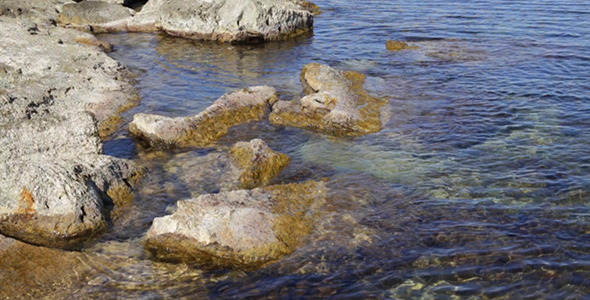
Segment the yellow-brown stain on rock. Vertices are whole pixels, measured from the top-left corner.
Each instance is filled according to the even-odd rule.
[[[411,46],[406,43],[407,42],[400,41],[390,40],[386,42],[386,46],[387,50],[392,51],[397,51],[409,49],[419,49],[419,47],[415,46]]]
[[[98,47],[104,51],[104,52],[109,53],[111,52],[113,48],[112,44],[111,44],[107,42],[101,41],[94,37],[90,37],[78,36],[73,39],[74,42],[85,45]]]
[[[250,189],[267,184],[286,167],[290,164],[290,157],[284,153],[280,153],[270,150],[269,155],[262,157],[257,157],[252,148],[236,145],[231,148],[230,153],[233,162],[240,167],[243,171],[239,179],[241,184],[240,188]]]
[[[126,111],[134,107],[138,104],[141,99],[139,95],[135,94],[130,97],[129,102],[123,105],[117,109],[115,113],[99,123],[98,126],[98,132],[101,139],[103,140],[113,133],[117,130],[122,121],[121,114]]]
[[[18,209],[18,213],[21,214],[35,214],[36,212],[36,207],[34,198],[32,193],[27,187],[23,186],[21,193],[21,197],[18,204],[19,208]]]

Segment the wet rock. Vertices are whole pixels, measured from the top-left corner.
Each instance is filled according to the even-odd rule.
[[[313,228],[314,219],[317,218],[317,207],[325,201],[326,190],[323,182],[308,181],[304,183],[271,186],[252,190],[242,190],[203,195],[195,199],[181,201],[177,203],[178,209],[174,214],[156,219],[147,234],[146,247],[152,251],[158,259],[195,262],[199,264],[229,267],[257,266],[276,259],[292,252],[302,240]]]
[[[27,121],[4,128],[0,142],[3,146],[0,152],[0,218],[0,233],[34,244],[66,248],[72,247],[105,228],[107,219],[103,202],[121,204],[132,197],[131,190],[133,183],[141,174],[142,170],[129,161],[102,155],[102,148],[95,119],[91,113],[82,113],[63,118]]]
[[[240,142],[233,146],[230,151],[219,150],[200,153],[193,151],[175,154],[162,166],[166,173],[177,179],[176,183],[184,190],[191,194],[183,197],[197,197],[203,194],[241,189],[250,189],[269,184],[273,178],[279,174],[289,163],[290,159],[287,155],[273,151],[261,140],[256,139],[249,142]],[[157,182],[150,185],[156,187]]]
[[[288,1],[274,0],[228,0],[224,1],[192,0],[177,0],[173,1],[159,0],[151,0],[143,7],[142,11],[135,16],[129,25],[130,30],[146,30],[152,28],[158,28],[172,35],[196,39],[221,41],[226,42],[246,42],[276,40],[291,37],[311,30],[313,26],[313,14]]]
[[[415,46],[411,46],[407,44],[408,43],[401,41],[389,40],[386,42],[386,46],[387,50],[393,51],[397,51],[409,49],[417,49],[420,47]]]
[[[260,121],[268,111],[271,104],[277,101],[277,95],[274,88],[266,86],[259,86],[243,89],[223,95],[204,111],[195,116],[189,117],[180,117],[172,118],[158,115],[146,114],[136,114],[129,126],[130,132],[156,146],[170,147],[175,146],[205,146],[225,135],[231,127],[251,121]]]
[[[322,13],[320,7],[314,3],[308,1],[302,0],[292,0],[290,1],[297,5],[302,9],[306,10],[314,14],[314,15],[318,15]]]
[[[382,115],[381,110],[386,102],[370,95],[363,88],[366,75],[351,71],[342,71],[317,63],[312,63],[305,66],[302,71],[301,78],[304,90],[307,95],[298,101],[279,101],[273,105],[269,120],[276,125],[283,125],[313,129],[338,136],[357,136],[376,132],[382,129]]]
[[[290,158],[285,154],[276,152],[270,149],[266,143],[259,139],[255,139],[249,142],[240,142],[234,145],[230,151],[231,162],[238,168],[240,175],[239,174],[240,187],[248,189],[268,184],[270,180],[280,173],[290,162]]]
[[[81,28],[88,28],[95,32],[105,32],[122,31],[127,30],[127,24],[132,16],[133,10],[118,4],[100,1],[83,1],[79,3],[70,3],[63,5],[62,10],[58,17],[58,21],[63,25],[70,25]]]
[[[112,51],[113,47],[113,45],[107,42],[101,41],[97,39],[94,35],[90,34],[79,34],[81,35],[76,37],[72,40],[75,42],[86,45],[91,46],[97,47],[103,51],[107,52],[108,53]]]

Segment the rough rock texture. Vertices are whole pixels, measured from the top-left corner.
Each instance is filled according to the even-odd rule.
[[[79,3],[69,3],[64,5],[61,12],[58,17],[58,21],[64,25],[73,25],[73,27],[81,27],[90,26],[90,29],[94,32],[103,32],[125,30],[127,22],[128,22],[134,13],[134,11],[119,4],[100,1],[84,1]]]
[[[171,35],[203,40],[214,40],[224,42],[254,42],[285,39],[312,30],[313,26],[313,14],[319,12],[319,8],[310,2],[299,0],[288,1],[284,0],[223,0],[219,1],[205,0],[150,0],[137,14],[132,10],[115,3],[96,1],[87,1],[65,4],[58,20],[63,25],[96,32],[137,31],[156,31],[161,30]]]
[[[270,180],[280,173],[290,162],[290,158],[285,154],[276,152],[270,149],[266,143],[259,139],[255,139],[248,142],[240,142],[234,145],[230,151],[230,155],[232,162],[238,169],[240,174],[239,179],[242,188],[249,189],[268,184]]]
[[[204,111],[195,116],[170,118],[164,116],[140,113],[135,115],[133,120],[129,125],[130,132],[156,146],[170,147],[175,146],[205,146],[225,135],[231,127],[250,121],[260,121],[269,110],[269,106],[278,100],[275,89],[267,86],[256,86],[225,94],[218,99]]]
[[[279,185],[251,190],[242,190],[203,195],[195,199],[181,201],[177,203],[178,209],[174,214],[156,219],[147,234],[146,245],[159,259],[190,261],[201,264],[228,267],[256,266],[277,259],[281,256],[292,252],[302,240],[313,228],[313,222],[317,215],[317,207],[325,201],[326,191],[324,182],[309,181],[304,183]]]
[[[297,5],[302,9],[306,10],[314,14],[314,15],[318,15],[322,13],[320,7],[314,3],[308,1],[302,0],[289,0],[292,2]]]
[[[131,27],[141,23],[144,28],[151,23],[156,27],[172,35],[198,39],[225,41],[262,41],[282,39],[309,31],[313,26],[313,14],[288,1],[278,0],[224,0],[220,1],[202,0],[150,0],[136,16],[132,22]]]
[[[342,71],[317,63],[312,63],[305,66],[302,71],[301,79],[306,96],[297,101],[279,101],[273,105],[270,120],[273,124],[308,128],[339,136],[341,135],[356,136],[377,132],[382,129],[381,110],[386,102],[370,95],[363,88],[366,75],[351,71]]]
[[[119,111],[129,107],[133,92],[126,68],[107,56],[99,47],[80,44],[76,39],[82,38],[92,42],[95,38],[83,32],[56,27],[55,22],[57,15],[56,8],[61,6],[62,1],[17,1],[7,0],[0,3],[0,104],[0,205],[0,233],[31,243],[60,247],[71,247],[104,228],[108,217],[105,206],[130,200],[132,184],[142,171],[130,162],[103,155],[100,136],[105,136],[116,127]]]
[[[102,202],[120,204],[131,199],[131,185],[142,172],[129,161],[102,155],[102,148],[95,120],[92,114],[83,112],[66,117],[35,119],[7,125],[2,129],[0,157],[0,230],[3,234],[36,244],[60,247],[69,247],[104,228],[106,224],[106,218]]]

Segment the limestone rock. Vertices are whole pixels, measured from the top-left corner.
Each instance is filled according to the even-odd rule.
[[[418,49],[418,47],[416,46],[411,46],[407,44],[408,43],[401,41],[389,40],[386,42],[386,46],[387,50],[393,51],[397,51],[409,49]]]
[[[250,121],[260,121],[268,111],[271,104],[277,101],[277,95],[274,88],[266,86],[258,86],[239,90],[223,95],[204,111],[195,116],[170,118],[164,116],[140,113],[135,115],[129,126],[130,132],[154,145],[167,147],[176,146],[205,146],[225,135],[231,127]]]
[[[342,71],[317,63],[312,63],[305,66],[302,71],[301,78],[304,90],[307,95],[298,101],[278,101],[273,107],[270,116],[270,121],[275,124],[313,129],[335,135],[357,136],[376,132],[382,129],[382,117],[381,110],[385,103],[384,101],[368,94],[363,88],[366,75],[351,71]]]
[[[132,197],[131,188],[143,171],[130,161],[104,155],[101,140],[116,128],[119,111],[129,107],[134,94],[129,71],[97,47],[80,44],[78,38],[92,39],[88,43],[94,43],[93,37],[79,31],[55,26],[59,8],[64,4],[64,0],[30,1],[6,0],[0,3],[0,92],[0,196],[0,233],[26,242],[54,247],[72,248],[107,226],[108,206],[123,204]]]
[[[314,15],[318,15],[322,13],[320,7],[314,3],[308,1],[302,0],[292,0],[290,1],[297,5],[302,9],[306,10],[314,14]]]
[[[31,243],[57,247],[71,247],[106,227],[106,221],[103,200],[119,204],[123,201],[128,201],[131,194],[131,181],[142,173],[132,162],[102,155],[102,149],[95,118],[89,113],[73,114],[68,118],[62,118],[27,121],[4,128],[0,141],[3,146],[0,152],[0,233]]]
[[[284,255],[293,252],[295,248],[313,228],[313,221],[317,216],[317,206],[322,204],[326,195],[325,183],[309,181],[304,183],[271,186],[252,190],[242,190],[203,195],[195,199],[179,201],[177,211],[171,215],[155,219],[147,234],[146,247],[152,251],[157,258],[166,260],[195,262],[199,264],[230,267],[256,266],[275,260]]]
[[[58,21],[64,25],[71,25],[83,28],[89,25],[92,32],[105,32],[122,31],[127,30],[127,23],[131,19],[133,10],[118,4],[101,1],[83,1],[79,3],[69,3],[64,5],[61,12],[58,17]]]
[[[290,37],[311,30],[313,26],[313,15],[292,2],[281,0],[225,0],[221,1],[203,0],[150,0],[133,19],[129,27],[138,29],[154,27],[162,30],[172,35],[196,39],[213,40],[227,42],[231,41],[244,42],[276,40]]]
[[[230,154],[232,162],[240,171],[239,180],[242,188],[249,189],[268,184],[270,180],[280,173],[282,169],[286,167],[290,162],[290,158],[285,154],[276,152],[270,149],[266,143],[259,139],[255,139],[249,142],[240,142],[234,145],[230,150]]]

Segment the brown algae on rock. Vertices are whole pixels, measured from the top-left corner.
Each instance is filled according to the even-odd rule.
[[[304,91],[308,95],[297,101],[279,101],[273,106],[270,120],[273,124],[291,126],[312,129],[338,136],[358,136],[376,132],[382,129],[381,111],[386,101],[369,95],[363,88],[366,76],[358,72],[337,70],[328,66],[312,62],[304,67],[301,74],[301,79]]]
[[[204,111],[195,116],[173,118],[157,115],[137,113],[129,126],[130,132],[153,146],[172,147],[195,146],[205,146],[217,140],[226,134],[231,127],[251,121],[260,121],[269,110],[269,106],[277,101],[278,97],[274,88],[266,86],[257,86],[239,90],[222,96]]]
[[[318,216],[317,207],[325,203],[326,191],[325,182],[308,181],[304,183],[297,183],[273,186],[251,190],[241,190],[202,195],[197,198],[178,202],[178,208],[174,214],[160,218],[156,218],[147,234],[145,245],[158,259],[170,261],[182,261],[206,266],[225,267],[256,267],[275,260],[294,251],[296,247],[313,228],[314,221]]]
[[[236,144],[231,148],[230,153],[231,160],[241,171],[239,179],[241,188],[249,189],[268,184],[283,169],[289,165],[290,159],[288,155],[271,150],[265,142],[259,139],[255,139],[249,142],[240,142]]]
[[[410,49],[419,49],[419,47],[417,46],[411,46],[406,43],[407,42],[392,40],[388,40],[386,43],[386,49],[390,51],[398,51]]]

